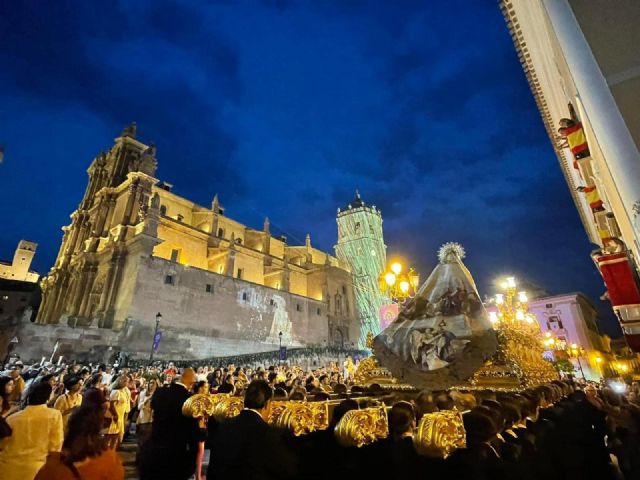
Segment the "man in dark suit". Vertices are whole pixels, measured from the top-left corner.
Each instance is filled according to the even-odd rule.
[[[263,480],[295,478],[295,460],[290,451],[286,448],[282,438],[283,433],[269,427],[265,420],[268,416],[274,392],[265,380],[253,380],[247,388],[244,401],[245,408],[238,416],[225,421],[218,425],[211,438],[211,457],[207,473],[207,480],[225,480],[233,478],[245,480]]]
[[[140,453],[140,480],[185,480],[192,476],[195,471],[198,442],[204,440],[206,433],[196,419],[184,416],[181,411],[184,403],[191,395],[191,388],[197,379],[195,372],[190,368],[186,368],[178,379],[171,384],[156,391],[151,400],[151,406],[154,414],[151,437],[144,445]]]

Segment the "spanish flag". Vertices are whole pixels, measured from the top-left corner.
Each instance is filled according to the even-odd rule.
[[[589,187],[584,187],[582,191],[586,194],[586,198],[588,202],[591,209],[596,210],[603,208],[603,203],[595,186]]]
[[[584,131],[580,122],[578,122],[573,126],[564,128],[564,133],[567,139],[571,151],[576,159],[584,158],[590,155],[590,154]]]

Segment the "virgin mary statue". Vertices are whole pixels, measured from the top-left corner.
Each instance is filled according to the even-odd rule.
[[[455,243],[447,243],[438,251],[439,263],[411,301],[405,305],[395,321],[379,334],[374,341],[374,350],[379,363],[388,368],[396,378],[422,388],[444,389],[467,379],[495,352],[497,344],[495,335],[470,273],[462,262],[465,255],[463,247]]]

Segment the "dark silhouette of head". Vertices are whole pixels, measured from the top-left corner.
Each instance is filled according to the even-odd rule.
[[[246,389],[244,404],[246,408],[258,410],[263,410],[273,398],[273,391],[268,382],[261,380],[253,380]]]
[[[351,399],[346,399],[342,401],[334,408],[329,428],[332,429],[336,426],[346,413],[351,410],[355,410],[359,409],[358,404],[355,400]]]
[[[52,391],[52,386],[48,383],[40,383],[32,388],[28,396],[28,405],[41,405],[45,404],[49,401]]]
[[[389,432],[393,439],[400,439],[405,434],[410,432],[415,426],[416,419],[414,407],[411,403],[404,401],[400,401],[393,405],[393,406],[388,413],[388,420]]]
[[[106,449],[106,445],[101,437],[100,432],[102,428],[104,415],[105,410],[82,406],[71,415],[67,427],[67,431],[63,446],[65,453],[65,462],[69,463],[79,461],[89,457],[93,457],[98,455]]]

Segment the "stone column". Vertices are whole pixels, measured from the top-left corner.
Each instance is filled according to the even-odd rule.
[[[80,302],[79,309],[77,315],[80,317],[86,317],[89,302],[89,298],[92,290],[97,272],[97,266],[92,264],[87,266],[85,272],[84,283],[80,297]]]
[[[101,310],[103,314],[102,324],[100,326],[104,328],[111,328],[113,325],[114,306],[117,296],[119,290],[119,286],[121,282],[122,272],[126,258],[126,251],[116,249],[112,255],[105,285],[105,294],[102,299],[103,304]]]
[[[113,220],[113,216],[116,202],[116,199],[113,194],[108,194],[107,206],[108,204],[107,212],[104,223],[103,222],[102,228],[101,237],[106,237],[112,225],[111,224]]]

